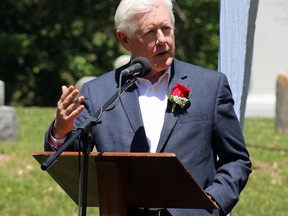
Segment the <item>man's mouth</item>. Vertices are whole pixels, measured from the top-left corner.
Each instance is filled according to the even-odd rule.
[[[155,55],[157,56],[162,56],[167,54],[169,52],[166,51],[162,51],[164,52],[160,52]]]

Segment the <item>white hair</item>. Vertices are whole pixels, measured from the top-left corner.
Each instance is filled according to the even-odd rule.
[[[115,16],[115,26],[117,30],[121,30],[125,32],[128,36],[131,36],[137,29],[138,25],[136,17],[136,14],[149,12],[153,6],[158,3],[162,3],[166,6],[168,11],[169,11],[171,23],[174,28],[175,24],[175,18],[173,12],[173,1],[175,0],[121,0],[121,1],[116,11]]]

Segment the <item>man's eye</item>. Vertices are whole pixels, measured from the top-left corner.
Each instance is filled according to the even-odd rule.
[[[156,31],[153,29],[151,29],[147,31],[146,34],[154,33]]]
[[[171,33],[169,32],[173,29],[169,26],[165,27],[163,27],[162,30],[163,33]]]

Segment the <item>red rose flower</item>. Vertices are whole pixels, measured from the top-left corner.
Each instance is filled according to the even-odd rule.
[[[172,90],[171,94],[172,96],[176,96],[184,98],[188,98],[190,94],[190,89],[185,86],[178,83],[176,83],[176,84]]]
[[[176,83],[176,84],[172,90],[171,93],[171,95],[167,95],[168,99],[172,102],[172,110],[171,110],[173,113],[176,106],[177,105],[178,105],[182,108],[187,104],[189,100],[188,99],[190,95],[191,91],[190,89],[185,86],[178,83]]]

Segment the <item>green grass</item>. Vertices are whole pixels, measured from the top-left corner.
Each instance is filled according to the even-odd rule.
[[[48,174],[40,169],[40,166],[36,160],[32,157],[32,153],[43,151],[43,146],[44,134],[55,115],[55,109],[45,108],[18,108],[17,110],[19,121],[19,139],[15,142],[0,142],[0,154],[4,154],[10,156],[10,161],[6,162],[0,162],[0,216],[44,216],[48,215],[61,216],[69,216],[78,215],[78,207],[63,191]],[[89,215],[98,215],[98,209],[89,208],[86,213]]]
[[[245,120],[244,133],[253,165],[253,171],[249,180],[248,184],[241,195],[240,201],[234,210],[234,215],[245,216],[254,216],[258,215],[273,216],[282,216],[287,215],[288,209],[288,189],[287,185],[288,181],[288,171],[287,167],[288,163],[288,135],[275,132],[275,124],[274,119],[262,118],[251,118]]]
[[[19,120],[19,139],[14,142],[0,142],[0,153],[11,157],[8,162],[0,161],[0,216],[36,216],[40,215],[69,216],[78,215],[78,210],[77,206],[63,191],[48,174],[40,169],[40,166],[32,156],[33,152],[43,151],[43,136],[48,126],[54,117],[55,113],[55,108],[17,108]],[[254,118],[245,119],[244,133],[253,164],[253,172],[247,185],[241,195],[240,200],[233,212],[233,216],[265,216],[269,215],[278,216],[287,215],[288,209],[288,188],[286,185],[288,182],[288,159],[287,155],[288,151],[288,138],[287,134],[276,133],[274,129],[274,119]],[[98,209],[88,208],[87,215],[98,215]]]

